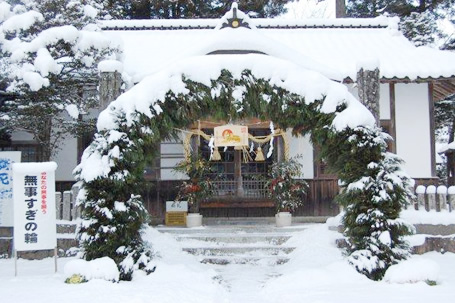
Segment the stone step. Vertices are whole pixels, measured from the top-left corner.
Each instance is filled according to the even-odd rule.
[[[240,246],[236,247],[229,246],[227,247],[199,247],[193,248],[187,247],[182,250],[194,255],[201,256],[233,256],[241,258],[248,257],[256,257],[258,258],[270,256],[279,256],[286,255],[292,252],[296,248],[292,247],[273,246],[265,247]]]
[[[201,228],[169,227],[157,227],[156,229],[161,232],[166,233],[178,235],[199,235],[197,236],[205,235],[209,236],[214,234],[221,235],[226,235],[235,236],[245,234],[255,234],[259,235],[264,234],[275,236],[284,235],[291,233],[298,232],[305,230],[305,226],[294,226],[283,228],[279,228],[272,226],[268,227],[237,226],[233,227],[217,227]]]
[[[179,235],[175,238],[180,242],[189,241],[201,241],[207,242],[224,244],[229,243],[245,244],[256,243],[267,243],[275,245],[280,245],[286,242],[292,236],[282,235],[278,235],[274,236],[264,235],[256,234],[258,235],[246,234],[244,235],[240,234],[238,235],[221,235],[217,236],[209,235]]]
[[[222,265],[235,264],[243,264],[265,266],[272,266],[286,264],[290,259],[286,257],[278,257],[274,256],[272,257],[268,256],[258,257],[250,257],[228,256],[213,256],[211,257],[206,257],[200,260],[201,263],[206,264]]]

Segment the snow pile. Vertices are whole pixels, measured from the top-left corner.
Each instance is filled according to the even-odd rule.
[[[64,268],[64,278],[66,279],[70,278],[74,275],[79,275],[86,279],[85,280],[89,281],[93,279],[102,279],[107,281],[118,282],[119,280],[119,271],[115,262],[111,258],[107,257],[96,259],[90,261],[86,261],[81,259],[71,261],[66,264]]]
[[[455,211],[450,212],[444,209],[437,213],[434,209],[430,211],[410,209],[402,210],[400,214],[400,218],[412,224],[420,224],[443,225],[448,225],[455,224]]]
[[[391,266],[387,271],[384,277],[384,282],[404,284],[402,283],[433,282],[437,282],[439,279],[439,274],[440,270],[439,265],[435,262],[431,260],[418,256],[414,256],[411,259],[403,261],[398,264]]]
[[[101,72],[117,72],[122,73],[123,71],[123,63],[117,60],[102,60],[98,65],[98,70]]]

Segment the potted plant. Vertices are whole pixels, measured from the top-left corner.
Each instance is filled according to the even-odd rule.
[[[277,227],[290,226],[292,222],[292,217],[291,212],[292,212],[303,204],[303,200],[307,190],[308,186],[306,182],[298,179],[301,175],[301,170],[302,166],[296,159],[292,158],[291,159],[273,164],[270,169],[269,175],[270,179],[268,183],[270,189],[269,194],[270,197],[275,203],[277,214],[275,215]]]
[[[203,159],[192,159],[190,160],[185,160],[181,162],[176,166],[175,170],[185,174],[189,177],[189,181],[183,182],[179,189],[179,191],[176,200],[180,201],[185,199],[188,203],[189,207],[189,213],[186,221],[187,227],[197,227],[202,225],[202,217],[199,213],[200,202],[212,193],[212,184],[208,175],[211,171],[211,167],[209,162]]]

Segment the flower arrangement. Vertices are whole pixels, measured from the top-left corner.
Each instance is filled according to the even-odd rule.
[[[176,200],[187,200],[190,207],[190,213],[198,213],[199,211],[200,202],[211,194],[213,186],[208,174],[212,172],[212,169],[209,162],[203,159],[198,159],[194,160],[184,160],[177,165],[173,170],[186,174],[189,178],[191,180],[183,182],[179,189]]]
[[[270,189],[269,194],[270,198],[275,202],[277,212],[284,211],[293,211],[297,208],[303,205],[303,199],[309,185],[305,181],[296,179],[301,176],[301,170],[302,166],[296,159],[292,158],[291,159],[273,164],[270,169],[269,174],[271,180],[267,183]]]

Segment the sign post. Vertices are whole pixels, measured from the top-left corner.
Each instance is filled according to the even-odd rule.
[[[14,151],[16,152],[0,152],[0,227],[13,227],[13,180],[12,163],[19,163],[21,160],[21,152]]]
[[[54,162],[46,162],[44,163],[17,163],[13,164],[13,186],[14,208],[14,247],[16,259],[17,259],[17,251],[48,250],[54,249],[55,265],[55,271],[57,271],[56,252],[57,243],[56,230],[55,201],[55,171],[58,165]],[[16,266],[16,276],[17,274],[17,264]]]

